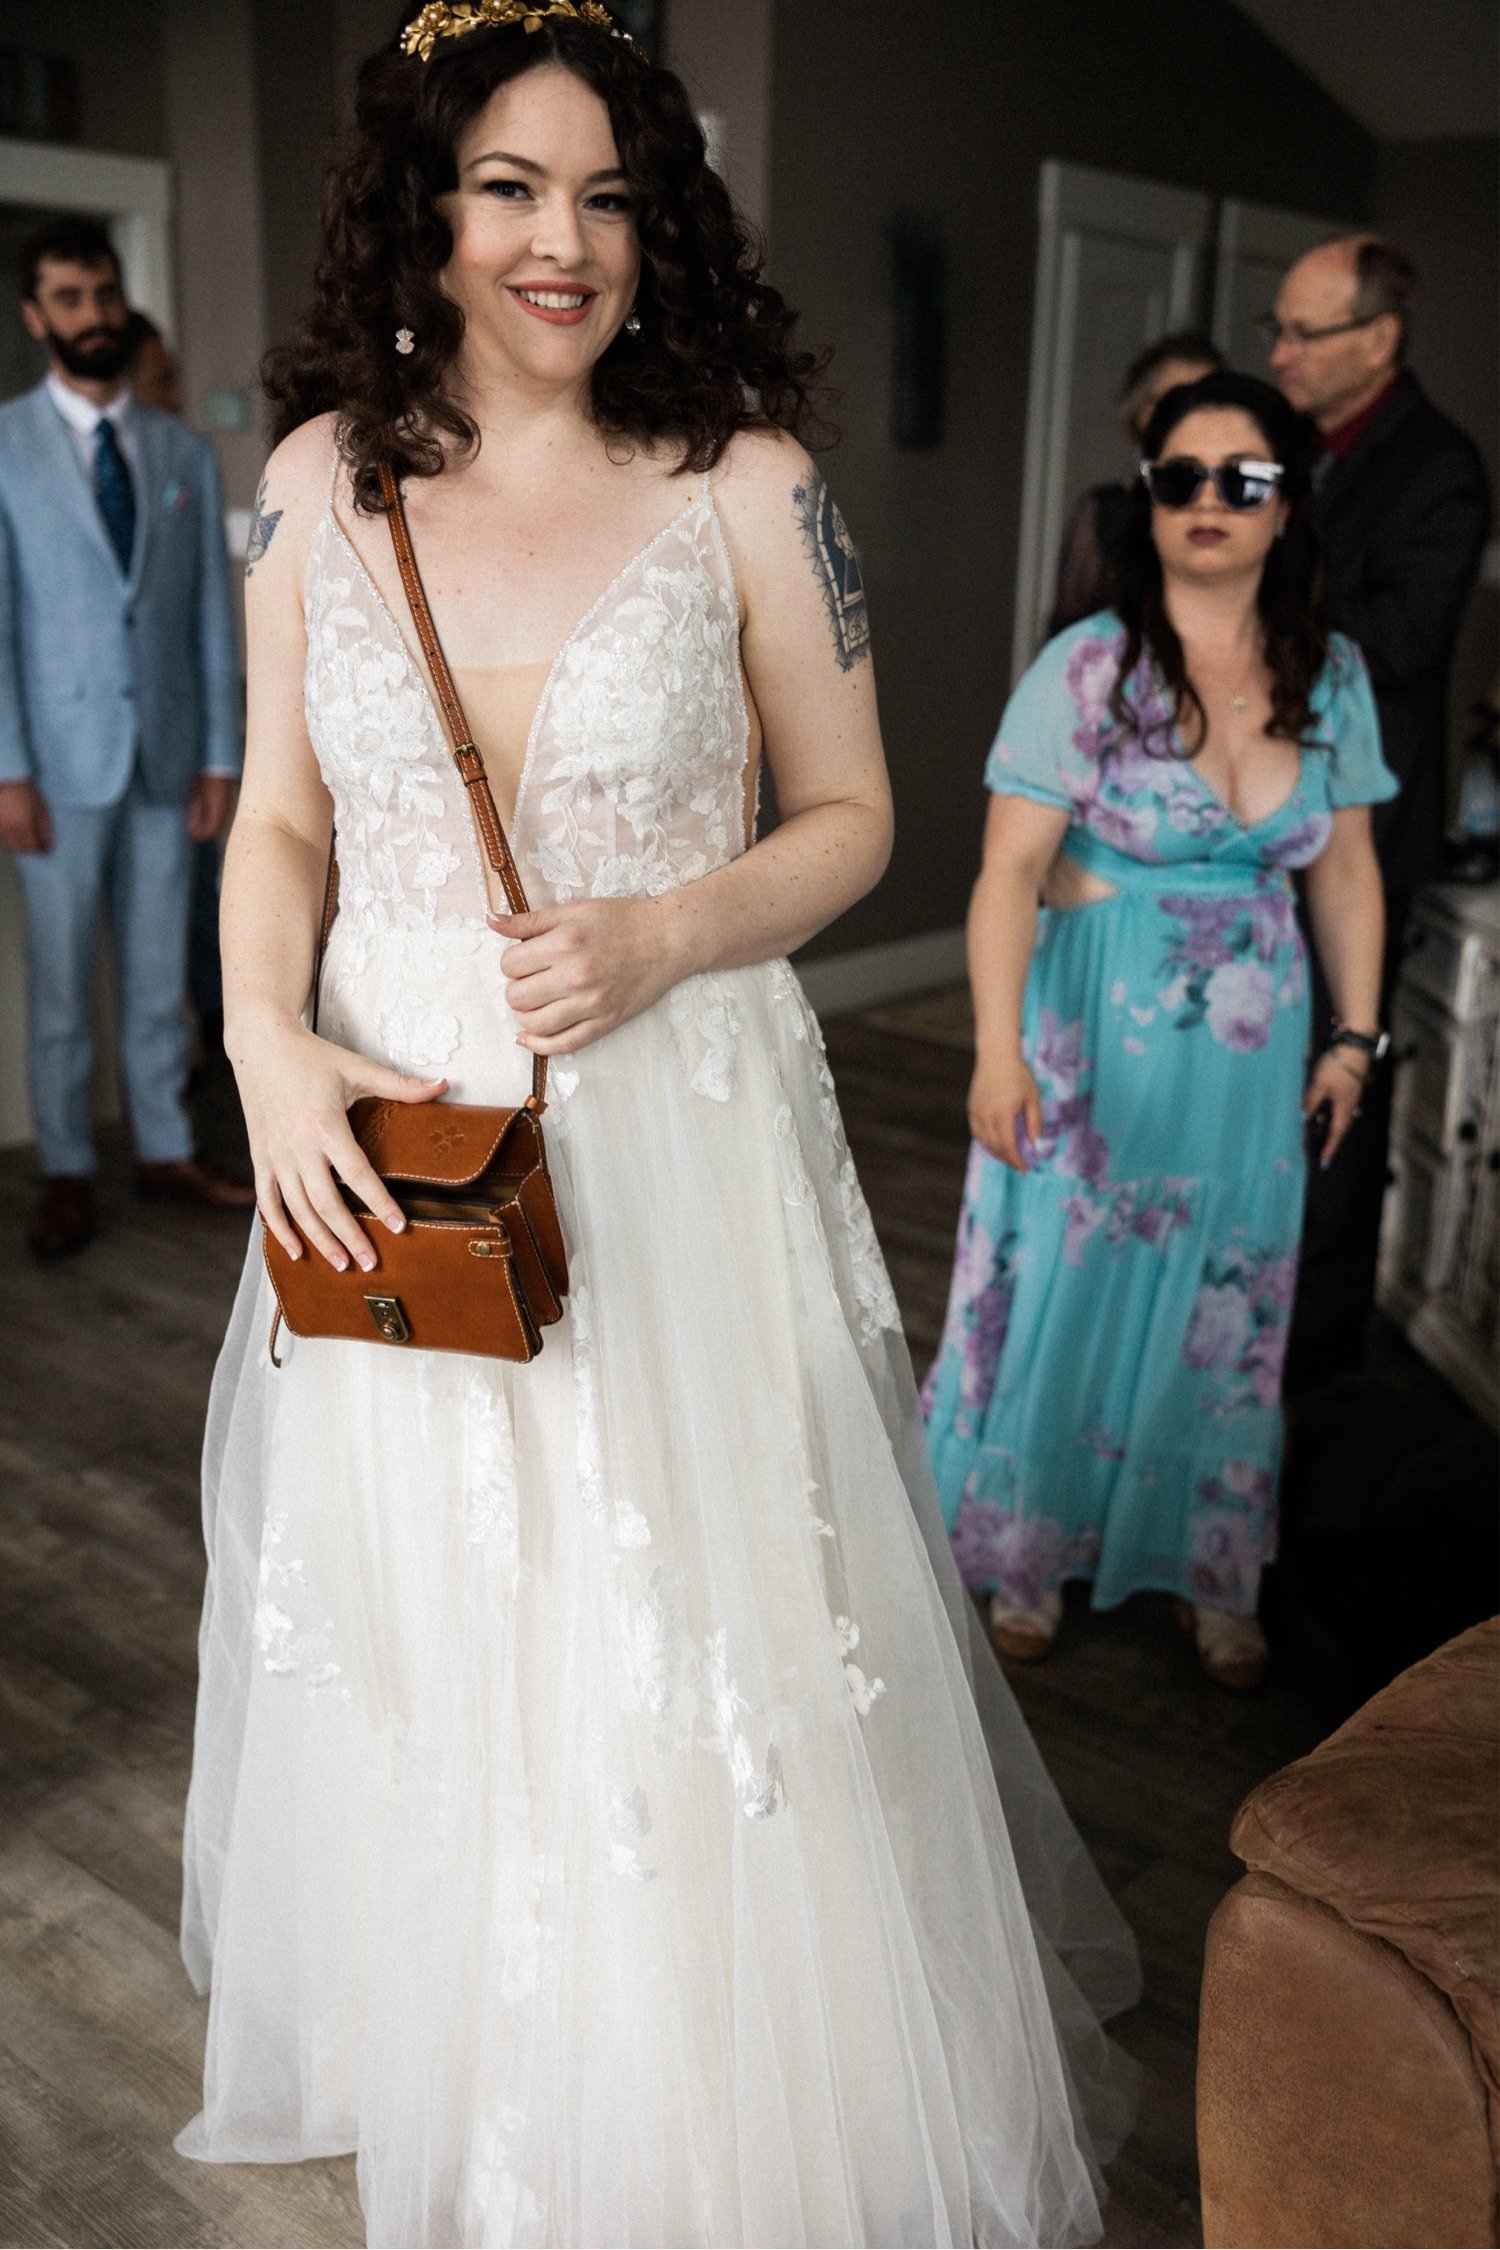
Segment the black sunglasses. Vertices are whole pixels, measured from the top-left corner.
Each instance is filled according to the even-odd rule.
[[[1212,481],[1221,503],[1232,512],[1252,512],[1263,507],[1275,494],[1283,472],[1283,464],[1262,460],[1230,461],[1211,468],[1190,456],[1179,456],[1160,461],[1143,463],[1140,471],[1154,504],[1173,510],[1185,509],[1194,502],[1206,482]]]

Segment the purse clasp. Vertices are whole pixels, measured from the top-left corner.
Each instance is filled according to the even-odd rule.
[[[409,1340],[411,1332],[399,1299],[394,1296],[366,1293],[365,1300],[377,1331],[384,1341],[402,1343]]]

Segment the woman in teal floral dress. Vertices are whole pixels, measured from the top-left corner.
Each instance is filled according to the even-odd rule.
[[[1143,481],[1121,559],[1117,608],[1082,621],[1045,647],[1010,700],[985,773],[992,798],[968,935],[977,1032],[970,1156],[946,1328],[925,1392],[931,1450],[958,1561],[970,1588],[992,1592],[991,1629],[1008,1654],[1035,1658],[1052,1645],[1065,1579],[1090,1579],[1096,1608],[1156,1587],[1192,1603],[1202,1661],[1225,1685],[1254,1685],[1266,1656],[1255,1614],[1262,1566],[1275,1555],[1281,1369],[1296,1271],[1307,1133],[1330,1162],[1353,1118],[1375,1047],[1383,912],[1367,807],[1393,794],[1363,662],[1354,646],[1323,629],[1303,427],[1274,390],[1250,378],[1216,373],[1168,394],[1147,429]],[[1311,925],[1340,1019],[1335,1043],[1307,1073],[1308,983],[1290,877],[1303,870]]]

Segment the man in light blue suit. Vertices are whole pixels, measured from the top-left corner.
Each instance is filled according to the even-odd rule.
[[[171,417],[136,404],[124,379],[132,340],[118,264],[107,235],[91,221],[67,218],[44,229],[27,248],[22,319],[49,352],[49,373],[35,390],[0,408],[0,841],[15,854],[26,910],[30,1090],[43,1183],[28,1238],[38,1256],[80,1249],[96,1229],[88,1091],[92,1059],[90,981],[101,914],[108,913],[119,989],[121,1062],[141,1192],[220,1207],[249,1208],[254,1195],[195,1159],[187,1106],[186,956],[193,845],[223,829],[241,756],[240,696],[220,490],[212,448]]]

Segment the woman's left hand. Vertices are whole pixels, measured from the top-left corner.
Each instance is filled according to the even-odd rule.
[[[1355,1050],[1327,1049],[1314,1063],[1302,1104],[1303,1117],[1309,1119],[1326,1104],[1329,1111],[1329,1123],[1319,1161],[1324,1170],[1331,1164],[1360,1108],[1371,1064]]]
[[[489,913],[486,921],[509,942],[501,958],[509,1003],[520,1025],[519,1045],[548,1057],[579,1050],[646,1010],[689,971],[675,956],[660,903],[655,900],[579,901],[543,907],[521,915]]]

